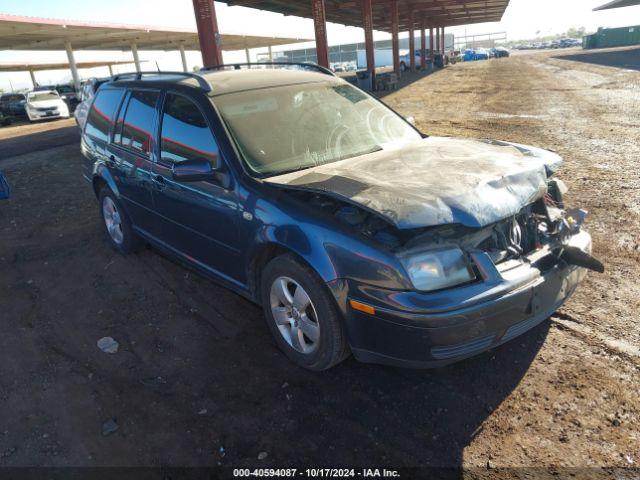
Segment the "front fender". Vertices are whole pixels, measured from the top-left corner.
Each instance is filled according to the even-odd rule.
[[[339,279],[349,279],[370,285],[391,289],[405,290],[413,288],[403,274],[403,267],[394,255],[373,244],[341,231],[317,225],[305,224],[288,224],[286,225],[265,225],[259,229],[247,257],[251,261],[259,256],[261,251],[272,249],[294,253],[315,270],[325,283],[329,283]]]

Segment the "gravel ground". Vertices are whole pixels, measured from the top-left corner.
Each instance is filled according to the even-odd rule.
[[[496,138],[554,149],[566,158],[561,175],[571,188],[570,203],[589,210],[596,255],[607,265],[605,275],[592,274],[571,300],[548,321],[513,342],[472,359],[442,369],[418,371],[360,364],[351,359],[328,372],[313,374],[294,367],[278,352],[257,307],[150,250],[126,258],[113,253],[104,238],[93,194],[80,175],[80,151],[67,124],[60,122],[57,134],[36,132],[55,128],[55,122],[33,128],[25,137],[17,127],[0,130],[0,166],[14,187],[14,198],[0,204],[0,307],[3,329],[0,345],[0,466],[158,466],[235,466],[338,465],[506,467],[539,466],[592,467],[636,466],[640,460],[639,410],[640,336],[637,321],[640,308],[640,170],[640,73],[542,53],[454,66],[410,82],[384,99],[430,134]],[[103,353],[95,343],[107,335],[120,343],[116,354]],[[62,147],[49,145],[47,135],[56,135]]]

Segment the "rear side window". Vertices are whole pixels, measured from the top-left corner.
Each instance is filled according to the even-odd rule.
[[[117,89],[106,89],[99,92],[92,106],[87,119],[85,133],[98,140],[107,141],[115,112],[119,105],[124,91]]]
[[[162,120],[161,145],[161,158],[164,163],[178,163],[190,160],[207,160],[215,167],[218,163],[218,148],[213,135],[200,109],[189,99],[180,95],[169,93],[166,97]]]
[[[159,96],[159,92],[155,91],[141,91],[132,91],[128,99],[126,107],[121,110],[116,127],[116,133],[114,137],[114,142],[143,155],[149,156],[151,149],[155,111]]]

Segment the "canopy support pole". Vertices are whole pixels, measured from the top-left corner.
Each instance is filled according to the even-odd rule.
[[[325,68],[329,68],[329,55],[327,35],[325,0],[312,0],[312,9],[315,31],[316,48],[317,58],[317,63]]]
[[[400,59],[399,36],[399,15],[398,0],[392,0],[391,7],[391,16],[392,38],[393,59],[394,71],[399,78],[401,74],[400,69]]]
[[[193,0],[196,21],[202,58],[204,67],[214,67],[222,64],[222,53],[220,43],[220,38],[214,1],[212,0]]]
[[[367,64],[367,69],[370,75],[371,81],[371,87],[372,91],[375,91],[376,84],[375,73],[376,69],[375,64],[375,47],[373,39],[373,23],[372,0],[361,0],[362,14],[363,27],[365,35],[365,44]]]
[[[426,70],[426,30],[424,17],[421,21],[421,49],[420,53],[421,59],[421,71],[424,73]]]
[[[429,38],[430,36],[429,46],[430,56],[433,62],[434,48],[434,31],[432,27],[429,30]]]
[[[410,64],[410,68],[411,72],[416,72],[415,45],[415,16],[413,8],[409,12],[409,48]]]
[[[69,63],[75,89],[79,92],[80,88],[80,79],[78,70],[73,50],[70,41],[65,42],[65,47],[68,58]]]
[[[137,46],[134,42],[131,45],[131,50],[133,57],[135,68],[137,72],[141,72],[141,67],[138,52]]]
[[[183,69],[184,72],[188,72],[188,66],[187,62],[185,49],[183,44],[180,44],[180,47],[179,47],[181,58]]]

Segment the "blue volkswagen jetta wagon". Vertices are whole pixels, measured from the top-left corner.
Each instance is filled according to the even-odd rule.
[[[581,228],[587,212],[563,206],[564,183],[553,176],[562,161],[558,155],[537,148],[503,142],[430,137],[375,98],[318,66],[303,64],[230,65],[195,74],[177,73],[128,74],[116,78],[98,89],[82,133],[85,178],[93,185],[110,244],[123,254],[149,243],[260,305],[277,344],[292,361],[310,370],[324,370],[353,354],[360,361],[415,367],[439,366],[466,358],[513,339],[546,319],[572,294],[589,269],[602,271],[602,265],[590,255],[592,238]]]

